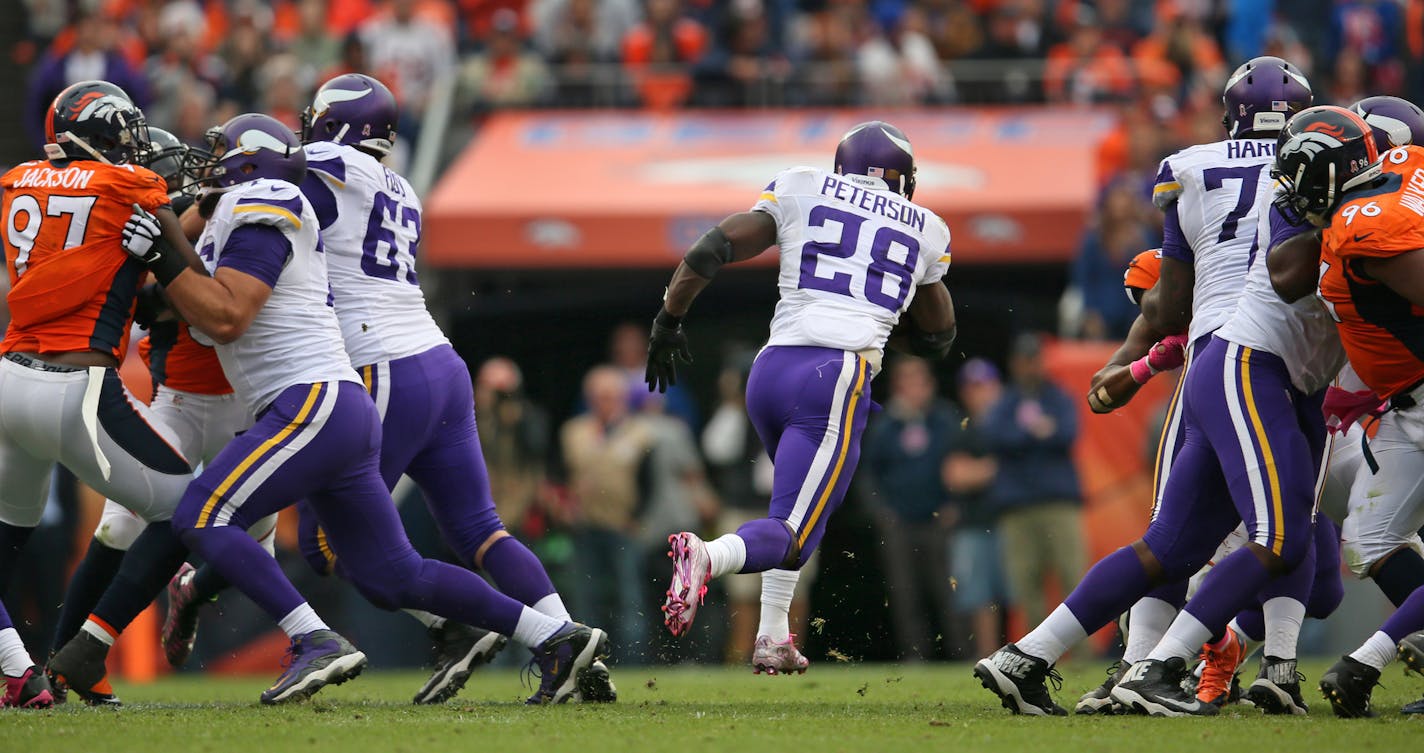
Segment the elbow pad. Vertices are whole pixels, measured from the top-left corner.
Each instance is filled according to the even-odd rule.
[[[710,279],[714,277],[721,266],[731,261],[733,256],[731,243],[719,227],[714,227],[698,239],[686,253],[684,261],[692,271],[703,278]]]
[[[948,330],[934,333],[925,333],[916,326],[910,334],[909,343],[912,354],[923,358],[934,359],[941,359],[948,355],[957,335],[957,327],[951,326]]]

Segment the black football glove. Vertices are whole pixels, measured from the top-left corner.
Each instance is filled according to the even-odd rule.
[[[646,379],[649,390],[665,393],[668,387],[675,385],[677,380],[676,365],[678,361],[689,365],[692,361],[687,338],[682,326],[681,318],[673,316],[663,309],[656,316],[650,333]]]
[[[135,324],[146,330],[154,326],[168,310],[167,302],[160,291],[158,284],[149,284],[141,288],[136,296],[135,315]]]

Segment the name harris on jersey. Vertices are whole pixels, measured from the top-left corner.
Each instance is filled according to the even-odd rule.
[[[920,232],[924,232],[926,224],[925,211],[903,201],[896,195],[888,192],[883,183],[877,179],[854,175],[842,176],[827,174],[820,190],[822,195],[846,202],[869,212],[895,220]],[[857,179],[865,181],[875,181],[876,190],[870,190],[854,183]]]
[[[1229,159],[1242,159],[1264,157],[1274,157],[1276,144],[1275,139],[1235,139],[1226,141],[1227,155]]]

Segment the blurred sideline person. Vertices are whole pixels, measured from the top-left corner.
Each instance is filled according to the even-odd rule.
[[[959,395],[967,420],[962,424],[961,433],[943,464],[944,482],[959,512],[951,547],[952,573],[955,582],[954,608],[961,617],[968,616],[975,655],[990,653],[1002,643],[1007,619],[1006,610],[1011,600],[1007,578],[1005,574],[996,511],[989,494],[999,468],[983,437],[982,425],[988,418],[989,412],[1002,396],[1003,385],[997,368],[984,358],[972,358],[962,366],[958,375]]]

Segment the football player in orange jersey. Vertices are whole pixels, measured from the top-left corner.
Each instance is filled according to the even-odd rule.
[[[252,425],[252,414],[236,399],[213,349],[193,340],[187,324],[169,315],[154,284],[140,291],[135,321],[150,332],[137,347],[155,385],[150,409],[177,437],[179,452],[194,461],[209,461],[238,433]],[[99,523],[83,559],[70,579],[53,643],[56,647],[67,644],[76,634],[112,580],[126,551],[147,525],[147,521],[113,500],[107,500]],[[185,189],[182,171],[188,148],[168,131],[149,126],[150,149],[137,159],[164,179],[175,215],[195,203],[194,191]],[[181,665],[192,648],[197,615],[190,615],[177,641],[164,641],[165,653],[173,666]],[[251,533],[272,553],[276,516],[268,516],[252,528]],[[55,702],[65,703],[68,689],[52,680]],[[186,562],[178,578],[192,580]],[[171,608],[167,620],[172,623],[177,615]]]
[[[20,164],[0,178],[3,245],[11,286],[8,298],[12,319],[0,348],[0,489],[0,572],[12,573],[20,548],[43,514],[52,464],[61,462],[83,482],[158,525],[154,535],[175,541],[167,522],[191,477],[189,462],[177,449],[176,436],[125,390],[116,369],[126,348],[135,302],[146,269],[122,248],[122,232],[135,204],[171,216],[164,179],[133,162],[149,145],[143,114],[120,88],[106,82],[85,80],[60,92],[46,114],[46,159]],[[0,669],[6,677],[5,705],[48,706],[53,700],[48,684],[37,672],[7,617],[0,609]]]
[[[1377,584],[1390,593],[1381,565],[1411,561],[1408,539],[1424,521],[1424,490],[1419,481],[1424,475],[1424,411],[1417,403],[1424,397],[1424,147],[1399,146],[1380,156],[1370,125],[1353,113],[1333,107],[1302,112],[1283,132],[1276,166],[1284,191],[1277,205],[1284,213],[1302,216],[1322,230],[1279,248],[1268,259],[1274,289],[1288,301],[1308,294],[1318,273],[1318,292],[1334,319],[1351,365],[1367,387],[1391,403],[1370,446],[1380,471],[1357,476],[1351,490],[1350,516],[1346,518],[1343,547],[1351,567],[1371,561]],[[1338,717],[1372,716],[1371,693],[1383,668],[1399,654],[1416,669],[1424,665],[1424,639],[1414,632],[1424,628],[1424,590],[1415,590],[1366,643],[1331,667],[1319,684]],[[1355,515],[1363,499],[1384,514]]]

